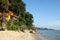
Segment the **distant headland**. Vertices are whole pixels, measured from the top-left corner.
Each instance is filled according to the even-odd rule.
[[[53,30],[55,29],[44,28],[37,28],[37,30]]]

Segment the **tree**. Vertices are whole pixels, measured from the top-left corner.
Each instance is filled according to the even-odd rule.
[[[10,19],[11,19],[9,23],[9,21],[7,21],[7,26],[8,26],[10,26],[6,28],[13,30],[19,29],[17,28],[21,26],[22,27],[25,27],[21,25],[23,25],[27,26],[28,29],[32,29],[33,27],[32,28],[33,24],[32,25],[33,21],[33,15],[25,10],[25,6],[26,6],[24,2],[21,0],[0,0],[0,13],[2,9],[2,14],[4,12],[9,14],[11,16]],[[14,16],[12,16],[8,13],[11,12],[12,12]],[[2,19],[3,20],[4,16],[3,14]],[[14,20],[15,19],[17,18],[17,21]],[[3,21],[4,23],[5,21],[6,20]],[[12,21],[13,20],[13,24]],[[7,11],[9,12],[6,12]],[[12,26],[11,24],[12,23]],[[9,24],[10,24],[11,25],[9,25]]]
[[[25,12],[25,16],[26,24],[29,29],[32,28],[33,24],[32,25],[33,21],[33,17],[32,14],[28,13],[30,12]]]
[[[0,0],[0,10],[3,10],[8,11],[10,4],[8,0]]]
[[[11,6],[9,8],[10,11],[14,11],[18,16],[19,14],[23,16],[23,12],[25,11],[25,5],[22,0],[10,0]]]

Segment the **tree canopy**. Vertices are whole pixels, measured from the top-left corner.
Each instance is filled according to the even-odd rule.
[[[0,13],[2,9],[2,14],[4,11],[8,11],[8,12],[10,11],[13,12],[16,15],[14,16],[15,18],[18,17],[17,21],[14,21],[13,24],[12,21],[7,22],[7,24],[9,27],[6,28],[11,29],[12,28],[12,29],[18,29],[18,27],[20,27],[21,25],[25,25],[29,29],[32,28],[33,24],[32,23],[33,23],[33,15],[32,14],[26,11],[25,7],[26,7],[26,4],[22,0],[0,0]],[[15,16],[17,16],[15,17]],[[13,26],[15,26],[13,27]],[[17,27],[17,26],[19,26]],[[12,20],[13,20],[13,19]],[[11,26],[12,26],[12,27]]]

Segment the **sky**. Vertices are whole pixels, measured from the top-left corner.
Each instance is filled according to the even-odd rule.
[[[45,28],[49,28],[56,29],[60,30],[60,0],[23,0],[23,1],[26,5],[26,11],[30,12],[33,16],[34,17],[33,20],[34,18],[34,23],[32,23],[36,26],[42,28],[40,27]]]

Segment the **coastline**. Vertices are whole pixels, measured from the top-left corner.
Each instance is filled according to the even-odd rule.
[[[35,35],[37,34],[30,33],[26,31],[27,32],[23,32],[11,31],[0,31],[0,40],[41,40]]]
[[[39,35],[33,34],[33,36],[35,39],[36,40],[42,40],[37,36]]]

